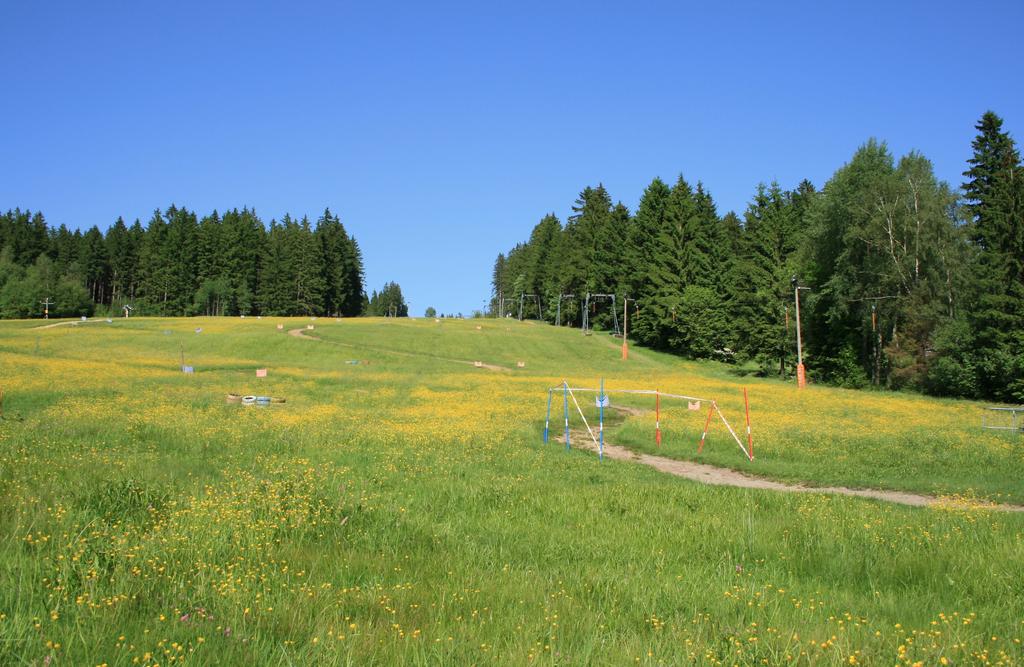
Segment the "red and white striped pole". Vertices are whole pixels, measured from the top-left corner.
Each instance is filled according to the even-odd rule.
[[[754,452],[752,442],[752,437],[750,420],[749,404],[746,387],[743,391],[744,395],[747,433],[748,441],[748,453],[750,461],[753,461],[754,457]]]
[[[715,407],[713,400],[712,402],[708,414],[703,432],[699,443],[698,450],[699,455],[702,451],[709,428],[710,423]]]
[[[660,425],[660,394],[656,388],[656,445],[660,448],[662,438],[661,434]]]

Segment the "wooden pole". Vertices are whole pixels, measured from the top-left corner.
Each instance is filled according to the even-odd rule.
[[[801,288],[795,285],[795,304],[796,326],[798,355],[797,376],[797,385],[800,390],[806,386],[806,376],[802,358],[802,337],[801,332],[800,309],[799,292]]]

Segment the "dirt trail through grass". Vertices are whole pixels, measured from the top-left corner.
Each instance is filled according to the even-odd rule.
[[[410,357],[426,358],[472,366],[477,366],[477,362],[473,361],[446,357],[431,354],[410,352],[366,345],[359,345],[338,341],[326,341],[332,344],[353,349],[364,349],[394,355]],[[310,340],[322,341],[323,339],[305,334],[305,329],[290,329],[287,334],[295,337]],[[509,372],[511,369],[497,365],[480,362],[479,367],[494,371]]]
[[[90,323],[101,322],[101,321],[105,322],[107,320],[92,319],[87,320],[73,320],[56,322],[33,327],[31,328],[36,330],[49,329],[62,326],[71,325],[76,325]]]
[[[856,489],[842,486],[812,487],[801,484],[787,484],[764,478],[748,475],[731,469],[705,464],[634,452],[628,448],[612,444],[606,438],[603,446],[604,456],[612,459],[630,461],[643,464],[665,473],[708,484],[767,490],[781,492],[833,494],[875,499],[905,505],[923,507],[935,505],[946,506],[962,504],[945,498],[905,492],[879,489]],[[598,449],[587,430],[570,429],[570,441],[572,446],[590,450],[596,453]],[[1006,504],[972,503],[971,505],[995,510],[1024,512],[1024,506]],[[564,444],[564,435],[555,439]]]
[[[318,337],[309,335],[305,333],[306,329],[292,329],[288,331],[289,335],[293,336],[293,337],[319,341],[323,340]]]

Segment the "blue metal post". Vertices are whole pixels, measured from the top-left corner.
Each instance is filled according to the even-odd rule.
[[[566,450],[568,451],[570,448],[569,421],[568,402],[568,388],[567,383],[563,381],[564,416],[565,424],[565,436]]]
[[[604,394],[604,381],[602,377],[600,384],[599,407],[599,460],[603,461],[603,419],[605,395]]]
[[[543,442],[547,444],[549,440],[549,427],[552,398],[553,393],[551,389],[549,389],[549,399],[547,405],[547,413],[545,423]]]

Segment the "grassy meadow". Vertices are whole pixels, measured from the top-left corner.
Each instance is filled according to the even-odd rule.
[[[37,329],[39,321],[0,322],[0,383],[5,395],[0,426],[0,665],[341,664],[661,665],[1016,664],[1024,661],[1024,513],[991,511],[986,502],[1024,503],[1024,436],[981,430],[979,403],[813,387],[800,392],[787,383],[739,376],[729,366],[688,362],[636,347],[623,363],[617,339],[538,324],[495,320],[130,319]],[[702,455],[695,452],[706,412],[662,402],[662,447],[655,447],[653,398],[612,396],[637,414],[609,416],[608,440],[642,451],[707,462],[782,480],[924,492],[948,499],[934,508],[913,508],[847,497],[711,487],[665,475],[633,462],[598,461],[592,453],[542,441],[548,389],[566,378],[574,386],[595,387],[603,376],[609,389],[645,388],[715,399],[737,430],[743,423],[742,387],[749,389],[756,459],[748,462],[720,424],[714,424]],[[285,403],[255,408],[225,401],[228,392],[286,397]],[[285,334],[312,323],[318,342]],[[597,416],[592,395],[578,396],[589,420]],[[554,401],[551,431],[562,428],[562,404]],[[182,356],[196,374],[181,373]],[[502,368],[474,368],[474,360]]]

